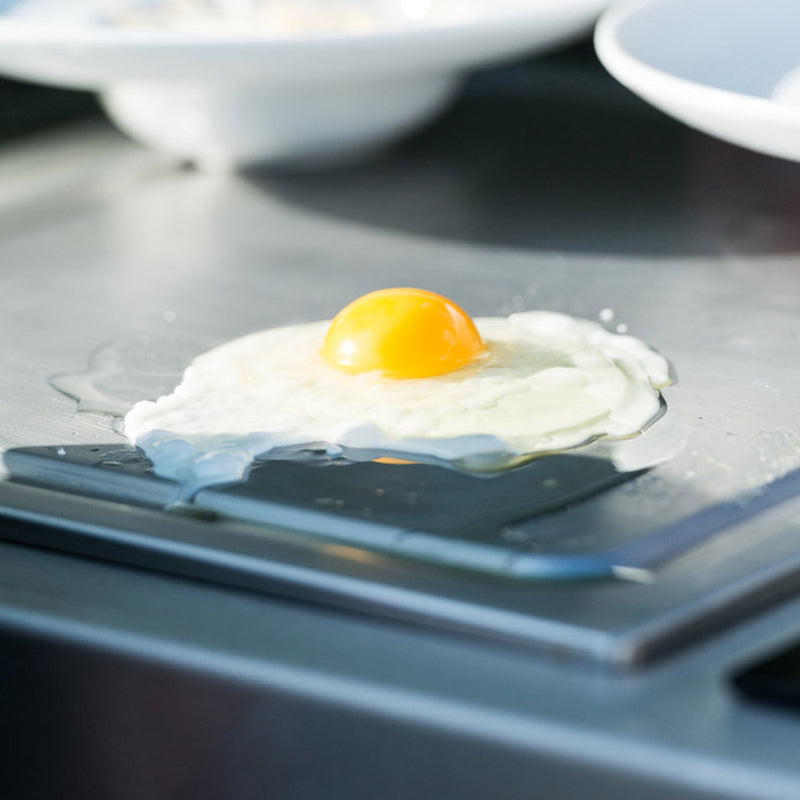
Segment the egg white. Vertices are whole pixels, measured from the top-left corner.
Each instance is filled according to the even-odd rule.
[[[472,470],[503,469],[535,456],[574,448],[601,438],[617,439],[637,435],[661,415],[664,406],[659,390],[670,383],[669,362],[638,339],[612,333],[596,323],[552,312],[535,311],[515,314],[507,318],[476,318],[475,323],[490,351],[486,359],[454,372],[428,379],[388,379],[378,373],[346,374],[325,363],[318,352],[330,322],[326,321],[266,330],[228,342],[194,359],[173,394],[136,404],[124,419],[124,434],[150,458],[157,474],[176,480],[195,491],[202,486],[241,479],[254,459],[291,448],[322,447],[334,454],[368,458],[383,454],[404,455],[419,460],[441,461]]]

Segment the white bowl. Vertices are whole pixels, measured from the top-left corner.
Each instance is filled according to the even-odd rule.
[[[796,0],[648,0],[626,0],[612,6],[600,19],[595,34],[596,51],[606,68],[622,83],[658,108],[693,127],[720,138],[763,153],[800,161],[800,46],[797,39],[800,28],[800,2]]]
[[[587,33],[609,0],[463,0],[470,13],[400,23],[379,21],[367,31],[333,30],[286,34],[221,26],[204,30],[111,25],[103,17],[121,0],[17,0],[0,12],[0,73],[47,84],[98,91],[111,118],[134,139],[180,158],[216,166],[257,162],[317,164],[362,156],[425,122],[448,102],[466,71],[504,59],[534,53]],[[392,0],[361,0],[377,7]]]

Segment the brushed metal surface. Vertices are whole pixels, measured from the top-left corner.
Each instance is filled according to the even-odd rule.
[[[0,150],[0,291],[3,297],[0,439],[8,479],[0,487],[6,513],[67,525],[71,533],[48,544],[143,565],[168,553],[169,569],[343,603],[624,664],[637,663],[748,612],[798,586],[793,471],[800,468],[800,435],[797,420],[800,265],[795,200],[799,168],[745,153],[683,130],[613,90],[604,78],[543,69],[478,80],[451,114],[432,130],[367,166],[317,175],[213,175],[178,169],[95,122]],[[83,413],[47,383],[51,375],[81,371],[98,346],[150,337],[195,342],[199,349],[265,326],[329,317],[356,294],[391,284],[421,285],[454,297],[473,314],[489,315],[538,306],[592,318],[612,308],[615,322],[662,351],[674,364],[679,383],[665,393],[670,410],[662,423],[681,451],[653,470],[565,508],[503,528],[502,569],[486,578],[460,562],[451,567],[369,550],[368,541],[325,534],[347,524],[330,516],[311,531],[299,515],[274,516],[270,507],[233,492],[207,492],[205,507],[249,518],[243,523],[152,511],[175,497],[172,488],[134,467],[129,481],[116,466],[87,464],[87,453],[126,451],[106,416]],[[529,579],[606,575],[582,582]],[[431,542],[409,539],[410,547],[429,548]]]

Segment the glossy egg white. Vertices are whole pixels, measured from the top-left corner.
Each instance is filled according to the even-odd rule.
[[[622,439],[637,435],[662,415],[664,404],[659,390],[671,383],[668,360],[634,337],[612,333],[596,323],[553,312],[532,311],[501,318],[478,318],[474,321],[490,352],[487,359],[442,376],[414,379],[389,379],[376,372],[351,375],[329,365],[318,354],[330,321],[283,327],[250,334],[213,349],[193,360],[174,392],[153,402],[138,402],[124,419],[124,435],[147,454],[157,474],[180,482],[190,494],[203,486],[243,479],[255,458],[289,454],[305,449],[324,449],[330,455],[364,459],[387,455],[446,464],[469,470],[492,471],[516,466],[535,456],[569,450],[599,439]]]

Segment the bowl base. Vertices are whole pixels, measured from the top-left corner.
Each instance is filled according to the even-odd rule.
[[[126,83],[112,86],[101,93],[101,102],[112,120],[128,135],[150,147],[212,171],[262,164],[301,169],[325,168],[369,156],[384,145],[427,122],[453,97],[459,82],[455,76],[410,81],[318,86],[271,87],[156,85],[149,83]]]

